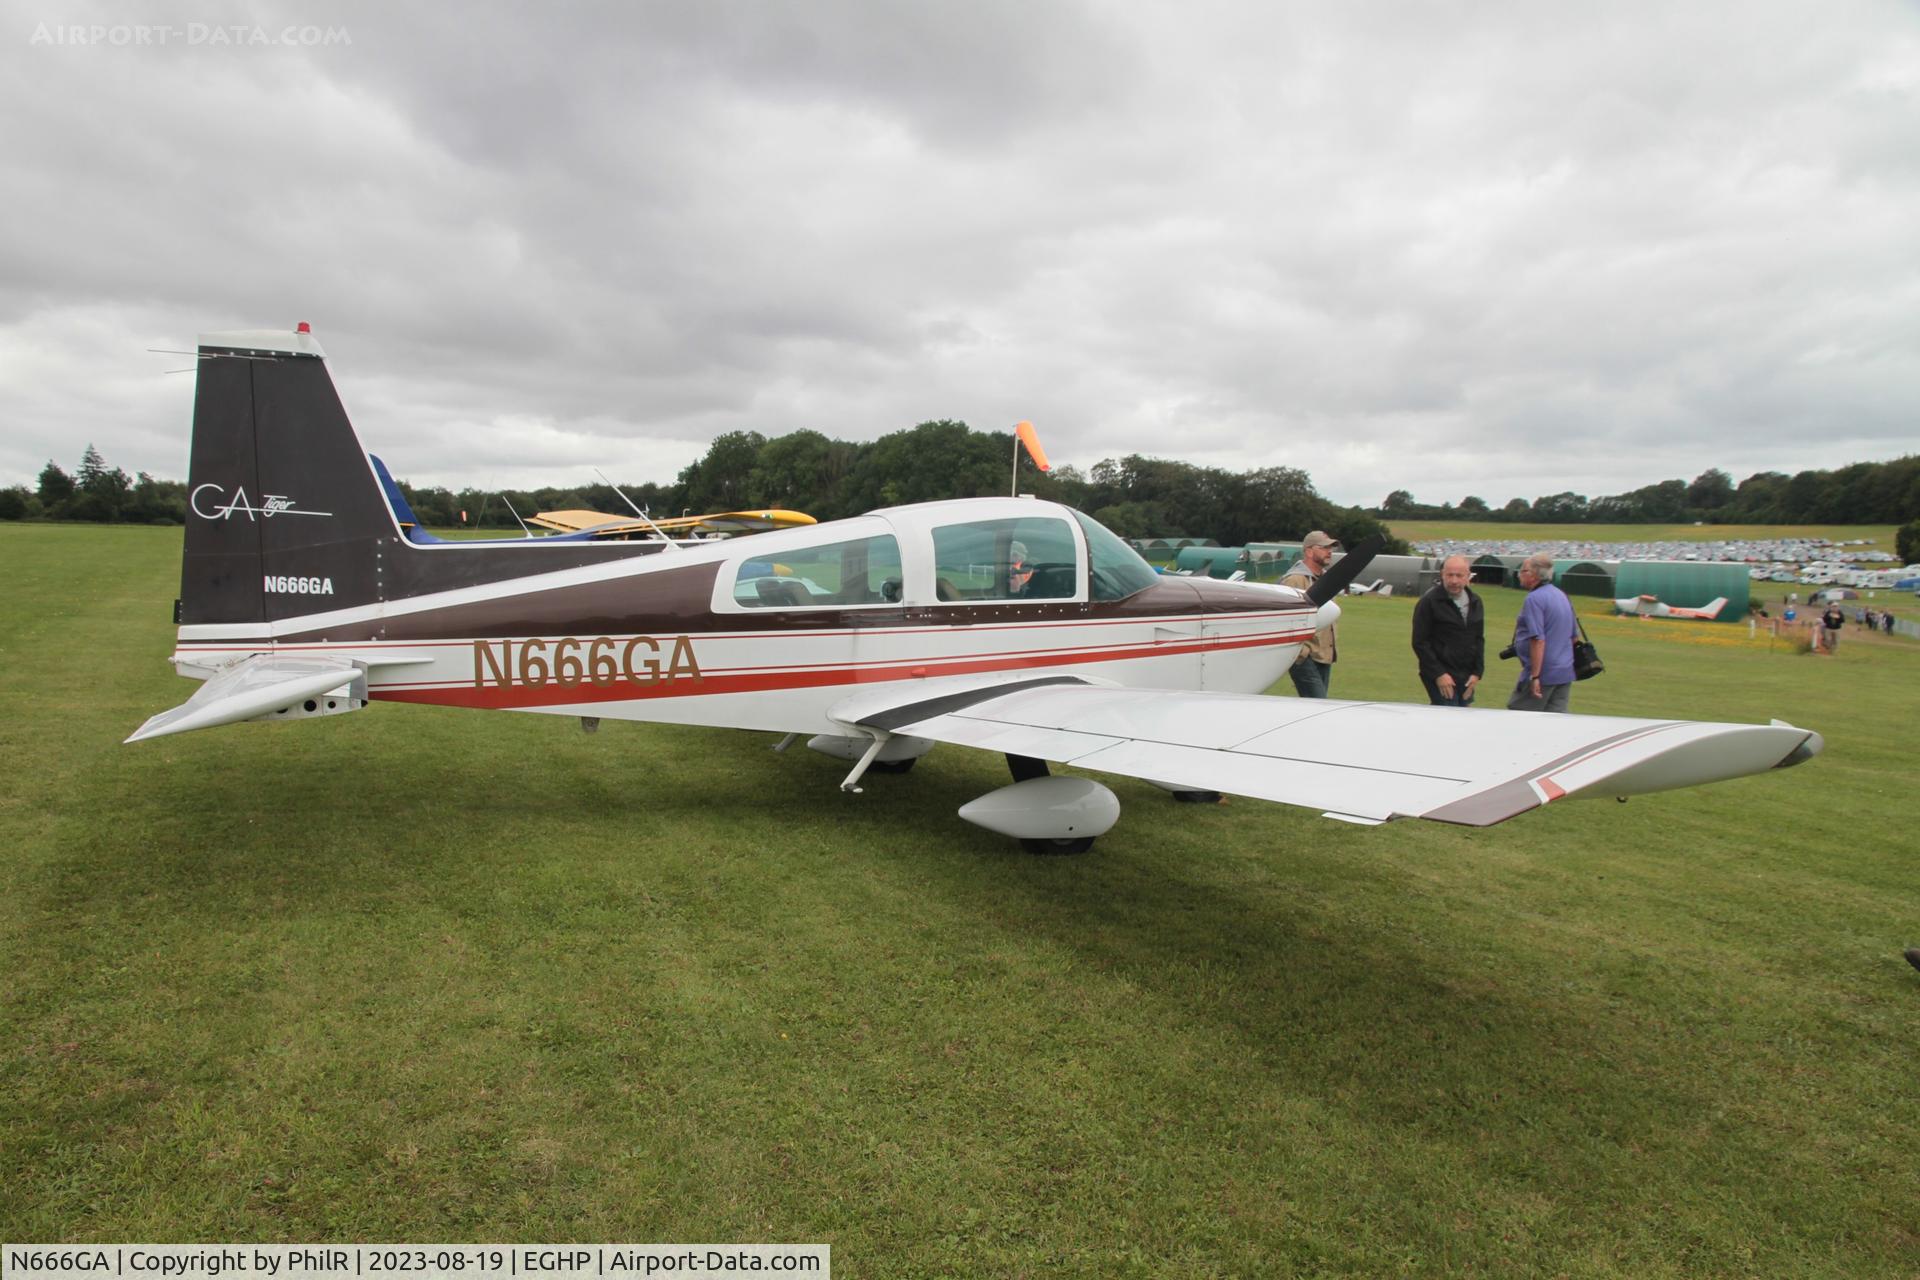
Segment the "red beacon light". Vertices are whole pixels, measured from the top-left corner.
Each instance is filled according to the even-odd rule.
[[[297,323],[296,329],[296,333],[301,334],[311,334],[311,328],[308,322],[302,321]]]

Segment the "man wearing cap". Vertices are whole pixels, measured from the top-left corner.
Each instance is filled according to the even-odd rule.
[[[1337,659],[1336,626],[1329,626],[1316,633],[1310,643],[1302,647],[1289,673],[1298,696],[1305,698],[1326,698],[1329,690],[1331,667]],[[1281,582],[1304,592],[1329,566],[1339,542],[1323,531],[1315,530],[1306,535],[1302,545],[1302,559]]]

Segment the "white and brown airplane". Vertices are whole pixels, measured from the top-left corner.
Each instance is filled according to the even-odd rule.
[[[849,519],[693,546],[567,538],[425,543],[408,537],[413,516],[354,434],[313,335],[299,330],[230,332],[200,338],[175,669],[204,683],[182,706],[150,718],[128,741],[249,720],[290,720],[352,711],[378,701],[532,712],[771,731],[854,763],[841,788],[854,792],[869,769],[902,772],[939,742],[1005,753],[1017,781],[961,808],[961,816],[1041,849],[1082,850],[1118,818],[1114,793],[1086,776],[1050,776],[1046,762],[1145,779],[1177,794],[1227,792],[1297,805],[1366,825],[1406,816],[1486,826],[1563,797],[1632,795],[1753,774],[1801,762],[1821,750],[1820,735],[1797,727],[1516,713],[1264,696],[1312,633],[1339,615],[1334,599],[1369,558],[1358,548],[1305,593],[1270,585],[1160,576],[1112,532],[1073,509],[1029,499],[982,498],[887,508]]]

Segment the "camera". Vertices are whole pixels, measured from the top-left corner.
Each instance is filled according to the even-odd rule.
[[[1516,658],[1516,650],[1514,646],[1510,645],[1499,652],[1498,657],[1501,660],[1510,660]]]

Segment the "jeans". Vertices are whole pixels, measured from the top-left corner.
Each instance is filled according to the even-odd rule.
[[[1422,681],[1432,706],[1468,707],[1472,706],[1477,687],[1471,690],[1466,687],[1464,679],[1456,677],[1453,695],[1442,694],[1434,680],[1421,676]]]
[[[1324,663],[1309,658],[1297,661],[1288,671],[1299,698],[1327,698],[1330,681],[1331,663]]]

